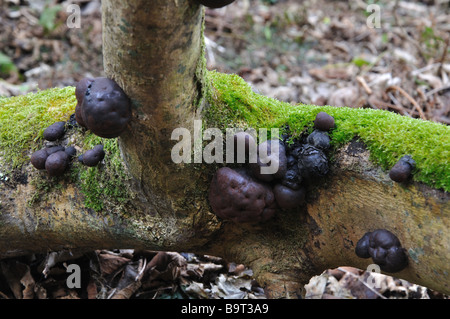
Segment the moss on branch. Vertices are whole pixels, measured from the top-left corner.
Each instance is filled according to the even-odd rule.
[[[211,71],[206,75],[213,85],[213,89],[209,90],[208,105],[204,110],[205,127],[217,127],[223,129],[228,127],[255,128],[283,128],[287,126],[294,137],[311,130],[315,116],[319,111],[325,111],[336,119],[336,127],[331,134],[333,147],[337,148],[356,137],[366,144],[371,153],[371,159],[386,170],[393,166],[399,158],[406,154],[412,155],[417,164],[413,179],[438,189],[450,190],[450,128],[442,124],[410,118],[382,110],[347,108],[349,107],[317,106],[300,104],[294,105],[263,96],[253,92],[250,86],[241,77]],[[17,97],[0,99],[0,156],[5,164],[1,168],[3,173],[19,168],[28,163],[31,152],[43,146],[42,133],[46,127],[57,121],[66,121],[74,111],[76,103],[73,86],[60,89],[52,89]],[[88,206],[96,210],[102,210],[104,198],[113,197],[120,202],[126,202],[128,194],[121,184],[127,177],[123,169],[117,139],[102,139],[86,132],[83,139],[78,145],[86,150],[97,144],[103,143],[108,154],[105,167],[86,168],[78,165],[71,173],[80,184]]]
[[[283,128],[288,126],[291,134],[295,137],[306,131],[312,131],[313,122],[317,113],[323,111],[333,116],[336,122],[336,127],[331,133],[332,145],[335,149],[347,143],[357,136],[365,144],[371,153],[371,160],[388,171],[405,153],[411,155],[417,164],[414,174],[414,180],[438,189],[450,190],[450,128],[442,124],[407,117],[383,110],[365,109],[358,109],[346,107],[319,106],[300,104],[294,105],[263,96],[253,92],[251,86],[238,76],[233,74],[229,75],[212,71],[208,75],[212,82],[215,89],[210,93],[209,102],[210,106],[205,112],[205,117],[210,127],[227,128],[232,123],[242,128]]]

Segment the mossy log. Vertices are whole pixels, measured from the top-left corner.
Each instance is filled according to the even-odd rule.
[[[309,278],[327,268],[346,265],[364,268],[372,261],[356,257],[355,244],[367,231],[384,228],[395,234],[408,254],[409,266],[394,276],[420,284],[444,293],[450,293],[448,274],[450,270],[449,202],[450,174],[448,162],[450,147],[448,126],[404,117],[389,112],[361,109],[292,105],[257,95],[240,77],[206,71],[202,48],[203,9],[187,0],[169,1],[103,1],[105,67],[107,74],[121,85],[133,102],[133,118],[127,131],[118,139],[101,139],[81,129],[71,129],[62,143],[75,145],[80,152],[100,143],[105,144],[106,158],[99,167],[87,168],[75,162],[63,177],[50,178],[30,166],[29,157],[33,151],[43,146],[42,131],[53,121],[66,120],[75,109],[74,88],[54,89],[11,99],[0,99],[0,158],[0,258],[60,249],[83,250],[106,248],[126,248],[186,251],[215,255],[250,266],[271,297],[295,297]],[[293,138],[311,130],[314,117],[321,110],[335,116],[336,128],[332,131],[331,170],[327,177],[307,187],[307,205],[288,211],[280,211],[270,222],[254,225],[242,225],[220,220],[211,210],[207,198],[209,183],[216,169],[224,164],[175,164],[171,159],[171,150],[176,142],[170,138],[174,128],[183,127],[192,131],[194,120],[202,119],[204,128],[215,127],[225,131],[227,127],[254,128],[288,128]],[[406,184],[393,183],[388,176],[388,169],[404,154],[409,154],[418,162],[412,180]]]

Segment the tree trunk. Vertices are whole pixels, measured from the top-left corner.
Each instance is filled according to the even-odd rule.
[[[218,165],[194,164],[174,164],[170,152],[176,141],[170,140],[174,128],[184,127],[193,132],[193,121],[202,117],[211,104],[223,103],[210,85],[215,85],[206,74],[202,48],[203,9],[189,0],[149,1],[103,0],[102,4],[104,32],[104,62],[106,74],[117,81],[132,100],[134,117],[128,129],[119,139],[124,161],[131,176],[136,195],[132,205],[119,211],[107,210],[95,212],[85,207],[79,185],[62,182],[62,188],[53,191],[37,205],[27,205],[35,187],[29,183],[11,185],[0,182],[0,258],[35,252],[66,249],[81,250],[105,248],[140,248],[197,252],[220,256],[232,261],[244,263],[252,267],[259,282],[266,287],[270,297],[295,297],[310,277],[330,267],[347,265],[365,268],[372,261],[356,257],[354,251],[356,243],[366,232],[381,228],[388,229],[398,237],[410,256],[408,268],[394,275],[445,293],[450,293],[447,275],[450,271],[450,244],[448,235],[450,208],[447,193],[416,182],[406,186],[393,183],[384,171],[369,160],[369,151],[355,141],[338,149],[327,180],[308,187],[307,205],[291,211],[280,211],[272,221],[257,225],[240,225],[220,220],[211,212],[207,197],[209,182]],[[28,164],[22,171],[36,174]],[[229,122],[230,127],[239,123]]]

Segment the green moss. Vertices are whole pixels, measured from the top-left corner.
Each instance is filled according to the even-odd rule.
[[[369,109],[358,109],[343,107],[304,105],[293,105],[256,94],[246,82],[238,76],[233,74],[229,75],[213,71],[208,73],[215,89],[209,95],[209,108],[205,110],[205,117],[208,127],[217,127],[223,129],[230,127],[230,123],[243,128],[282,128],[288,125],[293,136],[298,136],[306,130],[311,130],[316,114],[322,110],[335,117],[336,127],[331,133],[332,145],[336,148],[348,142],[356,136],[366,144],[371,153],[371,159],[386,170],[393,166],[402,155],[409,154],[414,158],[417,164],[414,174],[414,181],[422,182],[438,189],[450,190],[450,127],[441,124],[402,116],[388,111]]]
[[[11,98],[4,98],[0,99],[0,155],[8,165],[10,169],[18,168],[29,160],[28,154],[30,149],[35,150],[41,146],[39,143],[45,128],[57,121],[66,121],[74,111],[76,104],[76,99],[74,93],[75,87],[67,87],[63,89],[52,89]]]
[[[131,198],[131,193],[126,182],[129,178],[125,172],[124,165],[121,157],[117,139],[106,139],[98,137],[91,133],[86,133],[83,143],[83,147],[84,151],[91,149],[96,145],[101,144],[104,146],[105,156],[105,163],[94,167],[78,166],[73,175],[79,185],[82,192],[85,196],[85,206],[96,211],[101,211],[106,207],[125,205]]]
[[[29,154],[33,151],[39,149],[43,146],[42,134],[45,128],[57,121],[67,121],[74,112],[76,104],[75,91],[74,86],[61,89],[57,88],[17,97],[0,99],[0,155],[8,165],[8,170],[20,169],[23,164],[29,163]],[[80,140],[74,143],[85,152],[98,144],[103,144],[106,155],[104,164],[92,168],[84,166],[74,160],[70,171],[63,176],[52,179],[45,174],[37,174],[31,182],[36,190],[34,196],[28,200],[28,204],[32,205],[47,198],[48,193],[61,189],[64,183],[70,182],[78,184],[85,197],[85,203],[87,207],[99,211],[107,207],[122,205],[129,200],[131,195],[125,182],[127,178],[120,155],[117,139],[102,139],[86,131]],[[6,166],[1,168],[6,171]]]

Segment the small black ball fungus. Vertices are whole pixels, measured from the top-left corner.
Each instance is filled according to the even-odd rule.
[[[314,127],[319,130],[323,131],[327,131],[331,129],[335,126],[335,121],[333,117],[328,114],[324,112],[319,112],[316,116],[314,123]]]
[[[301,148],[298,153],[298,166],[300,173],[304,178],[308,179],[316,177],[321,177],[326,175],[329,171],[328,160],[324,153],[319,149],[313,146],[308,144],[304,144]]]
[[[195,0],[200,4],[201,4],[210,8],[220,8],[230,4],[236,0]]]
[[[281,141],[277,140],[268,140],[258,145],[258,150],[257,163],[250,163],[249,166],[253,175],[258,179],[262,181],[269,182],[276,179],[281,179],[285,174],[287,170],[287,160],[285,148]],[[273,171],[272,173],[269,171]]]
[[[83,164],[90,167],[93,167],[99,164],[103,159],[105,155],[105,153],[103,149],[103,145],[97,145],[92,149],[87,151],[81,156],[80,156]]]
[[[372,257],[373,262],[380,266],[381,270],[392,273],[400,271],[408,265],[408,260],[405,249],[401,247],[401,244],[398,238],[390,232],[384,229],[378,229],[374,231],[366,233],[358,242],[355,251],[358,256],[364,258]]]
[[[65,150],[66,154],[70,157],[68,158],[72,158],[76,156],[76,151],[75,147],[71,146],[69,148],[68,146]]]
[[[296,190],[300,189],[301,185],[302,178],[300,174],[297,166],[294,167],[296,168],[288,169],[286,173],[281,181],[281,184],[294,190]]]
[[[30,159],[31,160],[31,164],[37,169],[41,170],[45,169],[45,163],[49,155],[46,149],[42,149],[33,153]]]
[[[45,139],[49,141],[55,141],[63,137],[65,132],[65,124],[67,124],[63,121],[61,121],[53,124],[48,127],[44,130],[43,135],[44,139]]]
[[[46,148],[44,149],[47,151],[48,155],[50,155],[59,151],[63,151],[66,149],[62,146],[58,145],[56,146],[54,146]]]
[[[117,137],[125,130],[128,123],[131,119],[131,105],[127,96],[118,84],[113,80],[106,78],[95,78],[89,85],[84,96],[81,108],[82,119],[87,128],[92,131],[95,135],[105,138],[113,138]]]
[[[296,190],[292,189],[281,184],[275,184],[273,191],[278,206],[284,209],[291,209],[299,206],[303,204],[305,200],[305,189],[302,187]]]
[[[217,171],[212,180],[209,191],[209,202],[214,213],[220,218],[227,220],[231,220],[238,223],[253,223],[266,221],[272,217],[276,211],[276,203],[274,195],[271,188],[267,185],[256,181],[243,171],[239,170],[234,170],[227,167],[222,167]]]
[[[389,177],[394,181],[400,183],[406,182],[409,178],[416,164],[412,157],[408,155],[405,155],[392,167],[389,173]]]
[[[307,143],[312,145],[319,149],[326,150],[330,147],[330,139],[328,133],[320,130],[314,130],[307,138]]]
[[[58,151],[48,156],[48,157],[45,163],[45,168],[49,176],[59,176],[63,174],[66,170],[68,166],[69,162],[69,159],[67,154],[63,151]]]

